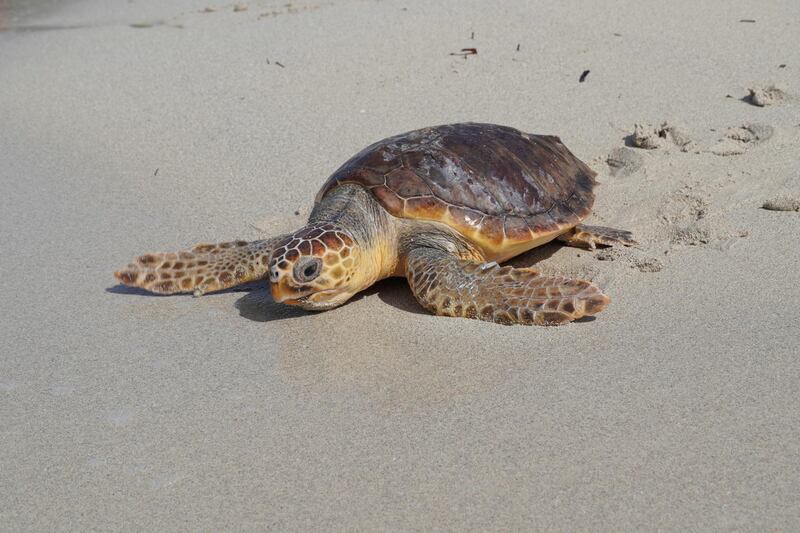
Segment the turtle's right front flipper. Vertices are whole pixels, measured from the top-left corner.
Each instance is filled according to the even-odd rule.
[[[431,312],[438,315],[473,318],[505,324],[557,325],[600,312],[608,305],[610,299],[589,281],[558,277],[542,276],[532,269],[501,267],[494,263],[479,263],[463,260],[449,253],[433,248],[420,247],[409,252],[407,260],[407,277],[412,290],[418,301]]]
[[[235,241],[212,244],[200,244],[187,251],[167,253],[150,253],[139,256],[125,268],[113,274],[123,284],[144,289],[158,294],[193,293],[196,297],[208,292],[218,291],[260,279],[267,276],[270,257],[273,248],[286,236],[280,236],[268,239],[249,242],[245,241]]]

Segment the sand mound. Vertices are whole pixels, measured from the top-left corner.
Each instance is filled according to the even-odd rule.
[[[780,196],[773,199],[765,201],[762,206],[763,209],[774,211],[800,211],[800,198],[793,198],[786,196]]]
[[[773,85],[769,85],[763,87],[759,86],[753,87],[748,89],[749,93],[745,100],[753,105],[761,107],[778,104],[783,102],[789,98],[786,92],[783,88]]]

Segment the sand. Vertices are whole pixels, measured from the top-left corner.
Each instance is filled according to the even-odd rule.
[[[247,3],[246,11],[232,3],[87,0],[19,12],[9,0],[0,3],[0,408],[0,530],[170,530],[795,530],[800,528],[800,246],[800,214],[761,208],[767,202],[800,200],[800,9],[794,0],[758,4],[742,1],[604,2],[356,1]],[[299,227],[321,182],[345,159],[372,141],[417,127],[466,120],[494,122],[557,136],[601,174],[592,223],[631,229],[642,245],[634,250],[588,252],[549,244],[511,262],[595,280],[614,301],[597,319],[556,328],[514,327],[429,316],[419,308],[402,280],[388,280],[337,310],[313,315],[272,303],[264,287],[205,296],[153,297],[117,286],[111,272],[140,252],[178,249],[198,242],[257,237]],[[775,86],[787,95],[763,107],[750,104],[748,88]],[[651,150],[634,145],[636,125],[650,124],[658,139]]]

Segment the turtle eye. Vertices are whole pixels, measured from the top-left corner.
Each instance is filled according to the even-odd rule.
[[[314,257],[303,257],[296,265],[293,270],[294,277],[298,282],[303,283],[309,282],[316,278],[320,274],[322,263],[321,259]]]

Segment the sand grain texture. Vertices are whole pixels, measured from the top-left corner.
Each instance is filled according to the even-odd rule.
[[[233,3],[80,0],[19,17],[0,1],[0,251],[0,529],[10,531],[576,530],[800,530],[800,318],[796,304],[800,297],[800,216],[762,209],[763,201],[796,193],[800,168],[800,107],[795,99],[760,108],[726,96],[773,83],[798,91],[800,8],[795,0],[758,5],[743,0],[696,2],[503,2],[501,6],[475,0],[411,1],[250,2],[237,12]],[[613,299],[597,319],[556,328],[510,327],[426,315],[400,280],[385,281],[340,309],[314,315],[274,304],[263,286],[202,297],[154,297],[116,286],[111,273],[136,254],[291,230],[307,212],[318,186],[347,158],[374,140],[422,126],[468,120],[495,122],[557,136],[600,173],[593,223],[632,230],[640,245],[635,250],[594,252],[550,245],[513,260],[512,264],[594,279]],[[659,149],[645,150],[630,143],[635,124],[680,124],[686,145],[667,133]],[[479,50],[466,58],[448,55],[465,47]]]

